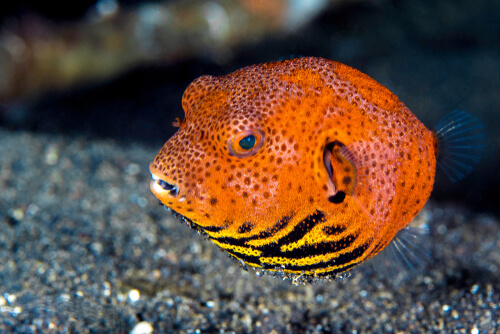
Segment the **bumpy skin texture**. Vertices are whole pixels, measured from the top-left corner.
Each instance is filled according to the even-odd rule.
[[[302,58],[250,66],[221,77],[203,76],[195,80],[185,91],[182,102],[186,118],[179,122],[180,129],[163,147],[149,167],[154,179],[150,187],[164,205],[185,217],[205,232],[213,242],[250,266],[309,276],[323,276],[345,271],[375,255],[387,245],[399,230],[409,224],[428,199],[434,183],[436,148],[434,136],[389,90],[361,72],[340,63],[319,58]],[[247,132],[262,135],[262,146],[252,155],[238,158],[229,147]],[[330,143],[341,143],[342,150],[331,150],[330,158],[333,175],[329,175],[324,152]],[[163,190],[158,184],[158,179],[176,187],[176,193]],[[330,198],[340,190],[347,192],[344,199],[335,204]]]

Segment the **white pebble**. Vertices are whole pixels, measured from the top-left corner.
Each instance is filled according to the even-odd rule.
[[[12,315],[15,316],[19,315],[22,311],[22,308],[20,307],[14,307],[12,311]]]
[[[3,296],[7,301],[10,305],[11,304],[15,302],[17,298],[16,295],[6,293]]]
[[[46,164],[51,166],[56,165],[59,159],[59,147],[56,145],[50,145],[45,153],[45,162]]]
[[[134,326],[134,328],[128,333],[131,334],[148,334],[153,333],[153,329],[152,325],[147,322],[143,321],[138,323]]]
[[[128,297],[131,302],[135,302],[139,300],[140,298],[140,292],[136,289],[132,289],[134,290],[130,290],[128,294]]]
[[[59,297],[60,300],[64,302],[69,302],[71,298],[69,294],[61,294]]]

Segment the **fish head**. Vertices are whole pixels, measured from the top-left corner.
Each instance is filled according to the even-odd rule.
[[[150,165],[152,175],[151,190],[163,204],[203,228],[231,226],[236,230],[248,231],[250,227],[264,230],[282,218],[304,210],[313,211],[311,205],[320,200],[327,201],[332,186],[323,162],[324,136],[317,134],[319,121],[312,119],[311,107],[318,102],[318,93],[307,93],[297,85],[287,80],[292,69],[282,68],[283,75],[266,64],[243,69],[222,77],[202,76],[189,85],[183,97],[184,120],[178,121],[179,131],[168,140]]]

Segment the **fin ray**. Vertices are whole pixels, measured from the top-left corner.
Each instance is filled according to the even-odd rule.
[[[388,246],[377,255],[373,259],[372,263],[376,271],[385,277],[388,273],[391,278],[406,278],[414,275],[422,271],[428,264],[430,257],[430,245],[429,228],[425,225],[420,227],[407,226],[399,231]]]
[[[464,111],[456,110],[447,115],[440,121],[436,125],[433,129],[438,143],[437,163],[440,167],[447,175],[452,182],[456,182],[460,180],[470,173],[480,160],[485,148],[485,142],[484,127],[480,120],[474,116]]]

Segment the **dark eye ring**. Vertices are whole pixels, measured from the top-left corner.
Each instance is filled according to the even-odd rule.
[[[262,146],[264,142],[264,134],[262,131],[254,129],[255,130],[249,130],[243,131],[237,134],[228,140],[228,147],[230,154],[237,157],[242,158],[254,155]]]

